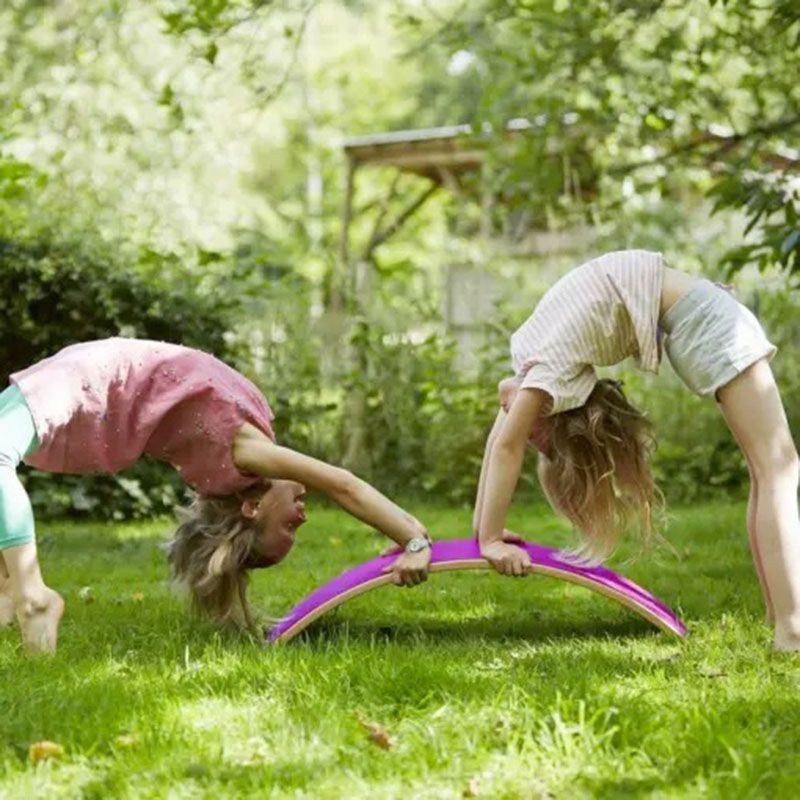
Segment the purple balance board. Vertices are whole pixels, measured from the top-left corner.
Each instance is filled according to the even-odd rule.
[[[682,637],[687,633],[686,627],[672,611],[654,596],[628,579],[602,566],[584,567],[564,557],[559,550],[531,542],[520,543],[531,557],[532,572],[547,575],[584,586],[623,604],[663,630]],[[398,557],[400,550],[378,557],[343,573],[312,592],[271,629],[268,638],[270,642],[287,642],[317,618],[348,600],[390,582],[390,575],[382,571]],[[477,540],[473,539],[436,541],[432,547],[431,572],[451,570],[490,569],[489,564],[481,557]]]

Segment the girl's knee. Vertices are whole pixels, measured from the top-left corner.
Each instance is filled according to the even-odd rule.
[[[800,477],[800,458],[792,443],[778,447],[773,451],[763,454],[760,458],[748,459],[753,479],[759,484],[778,481],[791,483],[796,486]]]
[[[793,445],[780,453],[776,459],[776,471],[783,477],[789,480],[796,486],[800,475],[800,458]]]

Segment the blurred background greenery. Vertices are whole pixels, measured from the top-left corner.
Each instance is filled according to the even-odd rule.
[[[510,372],[507,338],[558,274],[601,251],[633,247],[662,250],[673,266],[734,283],[740,298],[756,311],[781,351],[774,363],[794,432],[800,429],[800,220],[800,10],[794,0],[663,1],[475,0],[6,0],[0,12],[0,287],[4,300],[0,360],[6,375],[75,340],[120,334],[178,341],[212,351],[247,373],[271,400],[280,441],[335,463],[344,463],[389,493],[469,504],[474,491],[484,439],[496,409],[496,381]],[[722,491],[742,495],[747,473],[713,403],[690,396],[665,366],[657,379],[625,366],[618,369],[633,400],[648,410],[660,433],[656,470],[668,500],[689,501]],[[145,463],[119,476],[54,478],[27,471],[24,477],[39,514],[123,518],[165,513],[183,496],[179,480],[160,464]],[[532,470],[527,470],[522,491],[537,496]]]

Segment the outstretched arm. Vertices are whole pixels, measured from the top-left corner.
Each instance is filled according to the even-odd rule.
[[[517,393],[489,454],[478,534],[482,553],[498,571],[508,575],[523,575],[531,563],[523,550],[503,541],[503,533],[507,514],[519,477],[526,447],[536,421],[549,397],[544,391],[537,389],[522,389]]]
[[[505,409],[501,408],[498,412],[491,430],[487,438],[479,479],[473,517],[473,532],[477,538],[480,527],[481,517],[489,460],[494,442],[495,442],[507,415]]]
[[[429,538],[427,531],[422,523],[390,500],[371,485],[344,469],[276,444],[254,426],[246,424],[239,431],[234,439],[233,452],[234,463],[241,471],[267,478],[281,478],[301,482],[309,489],[322,492],[356,518],[377,529],[403,548],[413,538]],[[424,580],[430,558],[430,550],[426,549],[414,554],[406,553],[393,564],[396,582],[409,585]]]

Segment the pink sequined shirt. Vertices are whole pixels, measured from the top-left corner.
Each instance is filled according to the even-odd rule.
[[[19,387],[31,411],[40,446],[24,460],[39,470],[64,473],[119,472],[145,455],[173,464],[188,484],[204,495],[221,496],[252,486],[258,478],[241,473],[233,463],[232,442],[238,429],[247,421],[274,440],[271,411],[261,392],[246,378],[210,354],[177,345],[136,339],[112,338],[69,346],[51,357],[11,376],[11,381]]]

